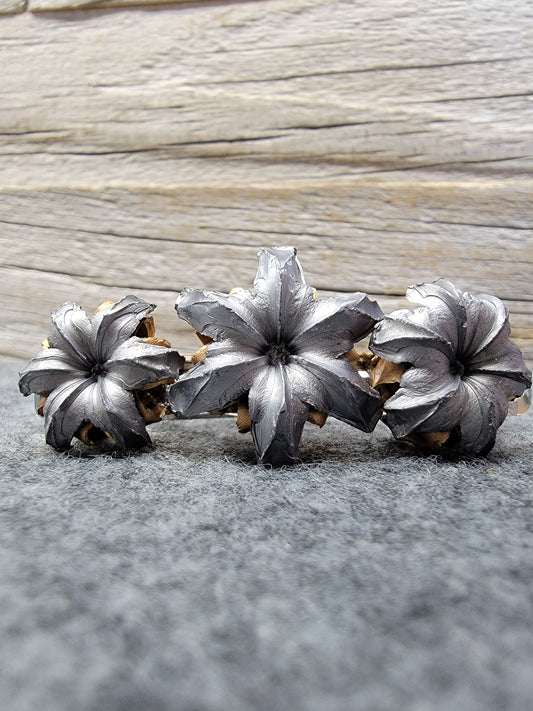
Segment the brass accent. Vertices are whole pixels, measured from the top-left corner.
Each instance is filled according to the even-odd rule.
[[[140,390],[134,391],[135,400],[138,409],[147,424],[158,422],[162,420],[164,416],[171,412],[166,400],[166,385],[173,381],[173,379],[166,379],[155,383],[151,383]]]
[[[245,433],[250,431],[252,423],[247,403],[239,400],[237,411],[237,418],[236,422],[238,429],[240,433]]]
[[[156,330],[154,320],[152,316],[147,316],[141,320],[133,334],[135,336],[140,338],[144,340],[154,338]]]
[[[142,342],[153,345],[160,346],[167,348],[171,348],[171,345],[169,341],[165,339],[152,336],[150,337],[142,338]]]
[[[191,364],[194,365],[206,359],[208,344],[205,345],[204,345],[191,356]]]
[[[213,342],[213,339],[199,332],[196,332],[196,334],[199,339],[202,343],[204,345],[208,345]]]
[[[317,410],[313,408],[310,408],[308,416],[307,421],[319,427],[323,427],[327,420],[328,414]]]
[[[39,397],[37,408],[37,414],[41,416],[44,416],[43,410],[47,399],[47,396],[40,394]]]
[[[343,357],[351,363],[353,367],[359,370],[363,371],[370,372],[372,360],[377,357],[370,353],[360,353],[354,347],[347,352],[343,354]]]
[[[393,363],[376,356],[372,359],[371,366],[370,383],[372,387],[378,388],[385,385],[395,385],[399,386],[402,375],[405,373],[409,366],[403,363],[401,364]]]
[[[107,433],[93,425],[92,423],[88,422],[80,427],[74,435],[85,444],[90,446],[101,442],[110,437]]]
[[[420,433],[413,433],[401,438],[401,439],[410,443],[423,450],[430,450],[434,451],[439,449],[444,444],[448,441],[451,435],[450,431],[446,432]]]
[[[104,310],[110,308],[115,302],[111,300],[106,300],[99,305],[94,312],[95,314],[99,313]]]
[[[368,374],[370,386],[378,390],[381,396],[382,404],[392,396],[397,391],[400,386],[401,376],[409,369],[410,365],[406,363],[399,364],[391,362],[371,353],[358,353],[354,347],[343,356],[351,363],[353,367]]]

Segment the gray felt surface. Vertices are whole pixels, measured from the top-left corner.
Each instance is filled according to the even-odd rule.
[[[155,450],[124,458],[58,454],[45,445],[41,419],[34,414],[31,400],[21,398],[16,389],[18,363],[0,365],[1,429],[0,708],[10,711],[134,711],[355,710],[478,711],[533,708],[533,514],[532,415],[507,419],[489,458],[467,463],[418,458],[391,440],[384,426],[369,437],[331,419],[321,431],[308,424],[304,434],[304,465],[274,470],[254,466],[250,436],[237,434],[232,420],[168,421],[150,427]]]

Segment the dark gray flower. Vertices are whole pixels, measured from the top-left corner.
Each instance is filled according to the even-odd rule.
[[[221,409],[247,394],[252,434],[260,462],[278,465],[296,461],[302,430],[311,408],[331,415],[365,431],[371,431],[379,418],[379,396],[342,355],[351,349],[355,341],[366,335],[382,314],[378,306],[361,293],[318,300],[313,289],[307,286],[294,248],[281,247],[259,251],[259,267],[252,292],[240,289],[228,294],[186,289],[178,297],[176,306],[179,316],[189,322],[199,333],[213,341],[207,348],[205,359],[196,365],[169,389],[171,406],[180,414],[188,416]]]
[[[370,342],[370,349],[384,360],[406,365],[399,382],[399,388],[385,403],[385,420],[395,437],[423,441],[425,435],[442,433],[441,437],[433,438],[433,442],[442,443],[454,453],[472,456],[486,454],[494,444],[496,431],[506,417],[510,400],[521,395],[531,384],[531,377],[518,347],[509,339],[510,329],[507,310],[498,298],[488,295],[475,295],[459,291],[449,282],[442,279],[432,283],[415,286],[407,290],[408,300],[424,305],[412,311],[400,310],[392,313],[376,326]]]
[[[58,449],[68,448],[74,435],[87,424],[115,440],[122,448],[135,448],[150,444],[142,411],[150,406],[138,396],[149,385],[173,381],[185,362],[178,352],[158,343],[153,337],[152,320],[148,315],[155,307],[134,296],[129,296],[89,316],[76,304],[67,302],[52,314],[52,327],[45,346],[20,373],[19,387],[24,396],[33,393],[46,397],[43,408],[47,443]]]

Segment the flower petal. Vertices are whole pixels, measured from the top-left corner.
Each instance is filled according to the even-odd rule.
[[[504,390],[500,387],[501,383],[499,378],[489,375],[478,374],[464,378],[463,382],[468,395],[468,408],[460,422],[461,440],[459,448],[461,453],[470,456],[486,455],[492,448],[494,444],[497,430],[503,422],[508,412],[508,400]]]
[[[430,432],[443,431],[450,431],[458,422],[446,422],[444,430],[440,430],[440,425],[429,425],[433,417],[455,397],[461,386],[461,381],[459,376],[451,372],[448,359],[441,353],[433,350],[426,363],[409,369],[401,376],[400,387],[384,404],[385,421],[395,437],[403,437],[414,431]],[[454,402],[459,403],[459,398]]]
[[[154,310],[155,306],[133,295],[129,295],[123,298],[108,308],[103,309],[92,317],[94,336],[94,353],[96,362],[104,363],[119,344],[125,341],[133,335],[142,319]]]
[[[74,360],[69,354],[55,348],[44,348],[20,371],[19,389],[24,396],[33,393],[47,395],[53,390],[68,381],[74,379],[82,379],[86,377],[86,373],[79,369],[79,359]]]
[[[480,372],[498,375],[514,380],[522,384],[522,390],[531,386],[531,374],[524,361],[523,356],[518,346],[510,340],[505,328],[498,335],[492,342],[469,361],[468,366],[469,373]]]
[[[437,409],[433,412],[424,421],[419,423],[416,427],[416,432],[424,433],[445,432],[450,432],[460,425],[463,418],[467,415],[469,408],[469,391],[462,379],[454,392],[437,404]],[[395,416],[402,416],[403,413],[396,411]]]
[[[301,401],[292,390],[290,381],[284,365],[278,363],[263,369],[255,380],[249,392],[249,408],[252,425],[252,434],[258,458],[261,463],[267,463],[277,466],[294,463],[298,458],[299,444],[303,428],[309,412],[309,406]]]
[[[314,306],[315,301],[313,289],[306,284],[300,263],[296,256],[296,250],[292,247],[276,247],[278,248],[263,249],[258,253],[259,265],[254,284],[256,299],[265,316],[264,334],[268,342],[279,343],[283,340],[289,340],[301,321]]]
[[[510,333],[507,309],[501,300],[494,296],[481,294],[476,296],[466,292],[461,296],[466,309],[466,317],[464,341],[462,355],[465,361],[470,361],[484,351],[502,332],[508,337]]]
[[[52,325],[48,338],[50,347],[59,349],[70,355],[75,366],[81,370],[89,369],[93,361],[92,336],[92,325],[84,310],[76,304],[71,302],[66,302],[51,315]]]
[[[161,346],[144,343],[140,338],[130,338],[114,349],[105,364],[107,376],[123,388],[130,390],[138,389],[150,383],[154,383],[169,378],[177,378],[180,370],[184,364],[184,359],[177,351]]]
[[[500,300],[492,296],[458,292],[449,282],[440,280],[430,284],[421,284],[408,290],[408,299],[425,304],[411,314],[404,311],[396,312],[376,326],[370,345],[373,352],[390,361],[413,365],[401,377],[399,390],[385,402],[385,421],[397,438],[413,433],[460,431],[460,440],[450,440],[450,445],[457,454],[476,455],[487,453],[493,445],[496,433],[508,410],[508,399],[518,396],[531,384],[531,376],[517,347],[509,339],[510,331],[507,310]],[[435,340],[427,336],[431,331],[439,337]]]
[[[457,428],[460,433],[460,441],[454,445],[454,453],[470,456],[486,455],[493,446],[497,430],[505,419],[508,409],[508,398],[521,393],[522,387],[514,381],[491,374],[477,373],[474,375],[464,376],[454,393],[440,402],[426,407],[418,406],[408,411],[396,408],[394,403],[390,404],[398,393],[386,403],[386,423],[396,437],[403,437],[411,433],[449,432]]]
[[[295,329],[297,335],[291,340],[291,345],[296,352],[303,355],[305,351],[310,350],[324,354],[335,358],[350,350],[354,343],[368,334],[376,322],[383,318],[383,314],[377,303],[370,300],[364,293],[355,293],[340,297],[334,297],[313,301],[309,314]]]
[[[208,349],[208,357],[196,365],[169,388],[169,401],[174,411],[184,416],[193,416],[202,413],[221,409],[238,398],[249,390],[254,379],[258,373],[267,363],[266,357],[248,353],[222,353],[215,355],[209,355]]]
[[[452,373],[449,360],[441,353],[437,351],[432,351],[431,356],[426,358],[426,362],[405,371],[401,377],[399,390],[387,401],[387,406],[394,402],[396,409],[407,409],[424,404],[430,405],[449,397],[457,390],[460,382],[460,375]]]
[[[77,430],[86,420],[87,405],[91,397],[91,393],[95,385],[95,379],[91,378],[78,379],[70,380],[54,390],[47,398],[43,410],[45,420],[46,442],[57,449],[67,449],[70,445],[72,438]]]
[[[406,296],[409,301],[416,303],[421,303],[425,307],[422,311],[428,327],[450,344],[455,353],[462,351],[464,336],[464,324],[466,320],[466,311],[462,299],[462,295],[450,281],[440,279],[433,282],[414,285],[406,290]]]
[[[437,402],[429,405],[425,404],[414,405],[409,409],[395,409],[389,406],[390,399],[385,405],[384,416],[384,421],[396,438],[401,438],[406,436],[413,432],[417,432],[438,410],[442,403]],[[431,431],[444,431],[442,430],[433,430],[431,427]]]
[[[245,343],[250,346],[265,347],[266,341],[263,332],[263,326],[251,293],[243,289],[237,290],[231,294],[224,294],[216,292],[193,289],[187,287],[179,295],[176,302],[176,309],[180,317],[188,322],[197,331],[216,341],[220,339],[229,338],[238,343]]]
[[[300,384],[296,386],[296,392],[298,396],[308,402],[317,409],[328,413],[337,418],[366,432],[371,432],[379,419],[381,411],[379,394],[373,389],[368,384],[346,360],[342,359],[325,358],[308,352],[303,356],[293,356],[291,360],[311,375],[316,377],[316,387],[312,393],[306,393],[302,386],[307,382],[300,378]]]
[[[523,389],[531,386],[531,373],[525,363],[520,349],[510,338],[510,326],[506,307],[499,299],[484,294],[479,300],[482,305],[484,316],[470,322],[466,342],[466,349],[470,352],[468,358],[468,371],[472,373],[483,372],[502,376],[522,383]],[[488,328],[479,323],[483,320],[487,321]]]
[[[136,405],[134,396],[108,377],[99,377],[95,385],[88,394],[86,406],[86,419],[94,425],[108,434],[124,449],[136,449],[150,444],[151,440],[146,430],[145,422]]]
[[[397,363],[409,363],[413,365],[426,362],[429,348],[432,352],[441,351],[451,362],[455,362],[455,354],[449,340],[434,330],[434,325],[430,322],[426,309],[420,307],[412,312],[408,310],[399,310],[392,313],[376,324],[371,337],[369,346],[372,352],[387,360]]]
[[[468,397],[464,384],[460,381],[455,391],[438,401],[430,403],[424,403],[420,400],[411,402],[410,408],[406,406],[408,398],[399,398],[395,403],[392,398],[385,403],[385,422],[396,438],[401,438],[413,433],[449,432],[457,427],[468,408]]]

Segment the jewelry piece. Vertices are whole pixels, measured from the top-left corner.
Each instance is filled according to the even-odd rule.
[[[237,289],[228,294],[186,288],[176,300],[177,313],[197,330],[205,346],[193,357],[195,365],[169,388],[169,401],[177,413],[187,417],[210,411],[220,411],[230,406],[238,409],[237,423],[241,431],[251,430],[259,462],[280,465],[297,461],[303,427],[307,419],[323,425],[328,414],[367,432],[372,431],[380,416],[380,398],[343,355],[353,348],[354,343],[366,335],[383,315],[378,305],[362,293],[318,300],[315,291],[307,285],[294,247],[279,247],[259,251],[259,267],[252,291]]]
[[[369,433],[381,417],[396,438],[410,441],[422,449],[454,456],[484,456],[493,448],[497,430],[507,415],[526,412],[531,402],[531,375],[517,346],[511,340],[507,307],[494,296],[463,293],[444,279],[408,288],[407,299],[423,305],[413,310],[401,309],[385,317],[376,303],[360,292],[318,301],[316,291],[307,285],[294,247],[261,249],[253,291],[234,289],[228,294],[185,288],[176,300],[177,314],[193,326],[204,345],[187,361],[163,339],[156,338],[153,318],[149,315],[156,307],[134,296],[102,304],[94,315],[89,316],[77,305],[69,301],[52,314],[52,328],[42,350],[20,373],[19,388],[24,395],[38,395],[37,412],[45,418],[46,442],[57,449],[68,449],[74,436],[91,445],[108,438],[121,448],[139,448],[151,443],[145,426],[172,412],[181,419],[234,413],[240,432],[251,432],[259,462],[276,466],[299,461],[299,444],[306,420],[323,427],[328,414]],[[358,353],[353,345],[371,331],[370,353]]]
[[[488,454],[494,444],[497,430],[508,414],[509,402],[521,396],[531,384],[531,373],[526,366],[519,348],[509,339],[510,329],[507,309],[498,298],[486,294],[475,295],[457,290],[449,281],[441,279],[434,282],[411,287],[406,294],[409,301],[423,304],[413,311],[405,309],[392,312],[375,327],[370,342],[370,349],[377,357],[370,362],[371,384],[381,391],[384,401],[384,420],[396,438],[409,440],[420,446],[459,455],[475,456]]]
[[[110,437],[121,448],[138,448],[151,444],[145,425],[160,420],[167,411],[166,386],[175,380],[185,360],[166,340],[155,338],[155,327],[150,313],[156,308],[135,296],[126,296],[117,303],[107,302],[101,305],[95,314],[89,316],[76,304],[67,302],[52,314],[52,328],[43,348],[20,373],[19,388],[24,395],[34,393],[40,396],[38,412],[45,417],[46,442],[57,449],[68,449],[74,435],[89,445]]]

